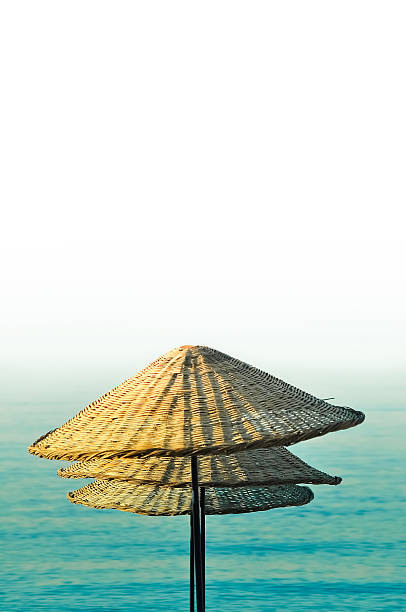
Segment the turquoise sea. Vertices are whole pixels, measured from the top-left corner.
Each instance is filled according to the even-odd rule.
[[[273,510],[254,514],[207,518],[207,610],[230,612],[329,610],[343,611],[406,610],[406,553],[405,506],[406,496],[404,446],[405,413],[399,410],[356,406],[366,412],[366,421],[358,427],[296,445],[290,449],[316,467],[344,477],[340,486],[312,486],[316,498],[306,507]],[[29,455],[25,447],[41,434],[58,425],[80,409],[71,405],[14,405],[2,408],[1,451],[1,568],[1,609],[8,612],[37,611],[86,612],[135,610],[139,612],[188,610],[188,517],[144,517],[114,510],[96,510],[69,503],[65,494],[87,482],[58,479],[56,470],[67,462],[48,461]]]

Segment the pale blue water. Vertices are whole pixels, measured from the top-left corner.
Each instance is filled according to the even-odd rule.
[[[406,610],[405,566],[406,556],[404,515],[406,495],[404,449],[405,412],[386,409],[379,410],[356,406],[368,412],[365,423],[353,429],[332,434],[290,448],[316,467],[343,476],[343,483],[339,487],[314,486],[315,499],[307,506],[297,509],[282,509],[247,515],[207,517],[207,611],[319,610]],[[1,608],[8,612],[54,610],[65,612],[121,611],[134,610],[138,612],[188,610],[188,521],[186,517],[166,518],[143,517],[113,510],[101,511],[70,504],[64,495],[86,482],[62,480],[56,476],[56,468],[67,463],[37,459],[26,452],[26,446],[42,433],[60,424],[79,409],[70,405],[54,407],[40,405],[11,405],[3,409],[1,480],[2,501],[1,508],[2,555]]]

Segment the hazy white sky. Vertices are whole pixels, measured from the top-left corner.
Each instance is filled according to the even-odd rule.
[[[58,380],[99,375],[111,386],[178,344],[208,344],[264,368],[308,390],[321,379],[320,395],[345,381],[358,398],[367,384],[390,401],[401,401],[405,361],[405,110],[405,6],[403,2],[217,2],[3,2],[0,15],[1,97],[2,238],[1,242],[3,369],[6,387],[24,372],[43,389],[51,367]]]

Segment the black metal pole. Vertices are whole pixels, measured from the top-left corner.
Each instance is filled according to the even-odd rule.
[[[191,508],[190,519],[190,612],[195,612],[194,599],[194,543],[193,520],[193,512]]]
[[[202,575],[202,580],[203,600],[204,608],[205,606],[205,488],[201,486],[200,491],[200,508],[201,530],[201,553]]]
[[[197,456],[192,456],[191,461],[192,483],[192,503],[193,521],[194,543],[195,576],[196,580],[196,592],[197,612],[204,612],[202,580],[201,549],[200,527],[199,504],[199,496],[198,477],[197,460]]]

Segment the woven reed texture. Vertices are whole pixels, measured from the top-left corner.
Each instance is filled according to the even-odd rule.
[[[92,483],[67,494],[69,501],[99,509],[116,509],[139,514],[159,516],[169,516],[189,514],[191,509],[191,488],[174,488],[150,485],[137,485],[128,482],[96,480]],[[310,488],[293,485],[284,485],[280,486],[227,488],[206,488],[205,503],[205,513],[210,515],[217,514],[245,513],[268,510],[273,508],[304,505],[310,502],[314,496]]]
[[[312,467],[283,447],[276,447],[269,449],[250,449],[233,454],[214,455],[210,456],[204,455],[197,458],[200,485],[206,487],[231,487],[252,485],[291,484],[299,483],[336,485],[341,482],[341,478],[327,474]],[[58,469],[58,476],[65,478],[96,478],[104,480],[111,479],[141,483],[158,484],[175,487],[191,486],[191,462],[190,457],[145,457],[125,459],[96,459],[74,463],[70,467]]]
[[[199,346],[187,346],[174,349],[157,359],[136,375],[121,384],[95,401],[63,425],[37,440],[28,450],[33,454],[50,459],[83,460],[87,459],[160,455],[215,454],[246,449],[287,445],[359,424],[364,420],[364,414],[349,408],[335,406],[314,397],[256,368],[209,347]]]

